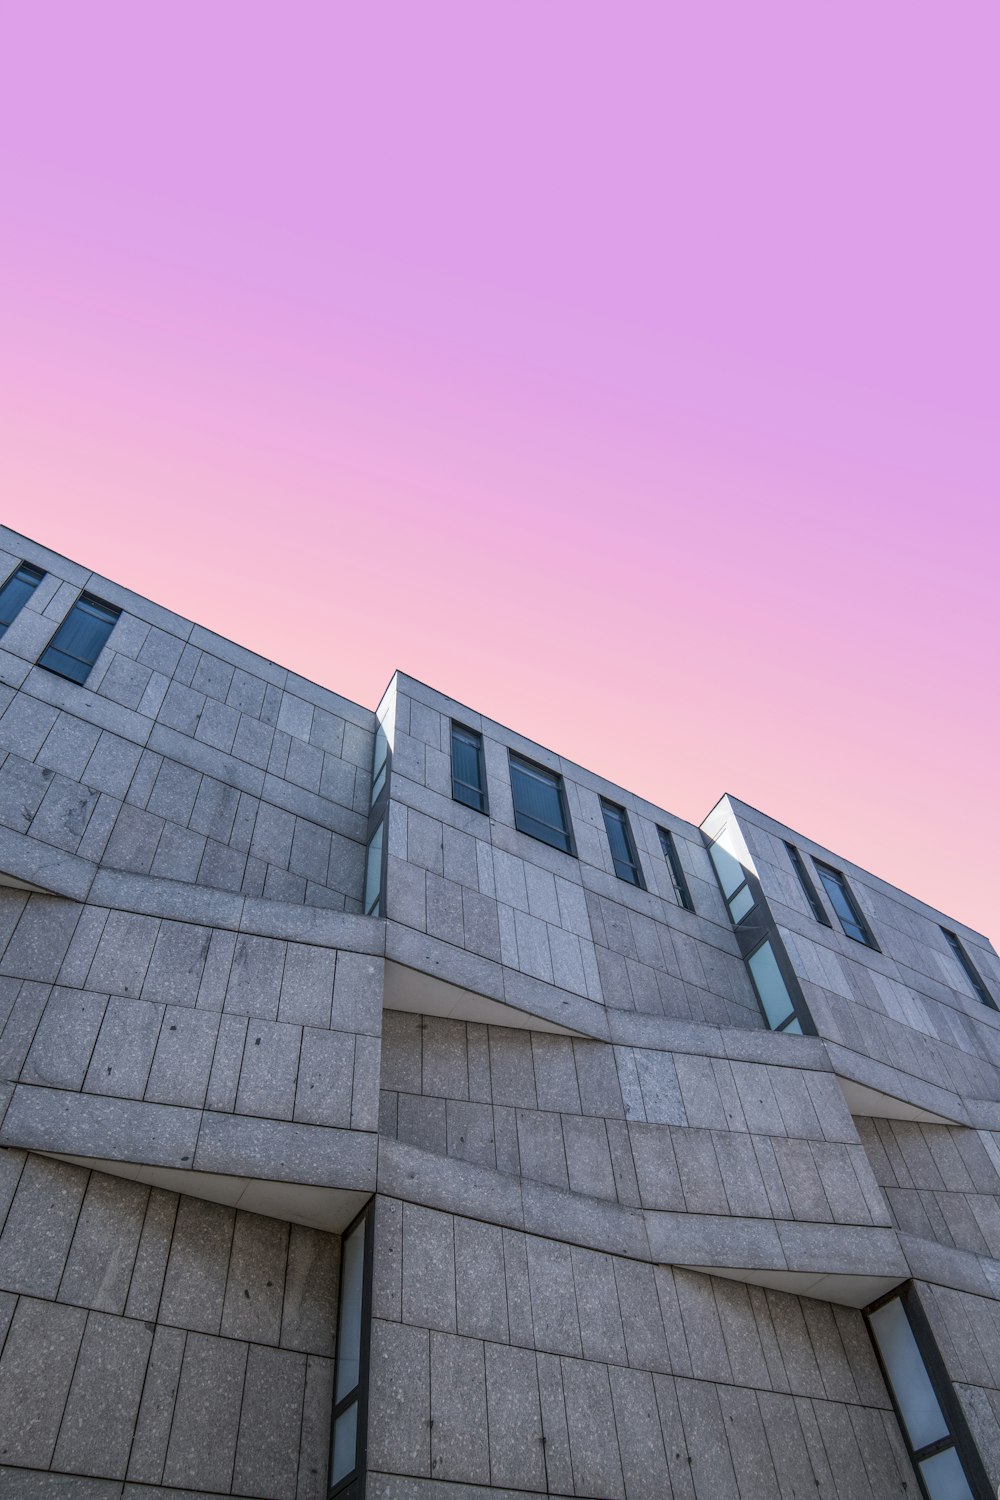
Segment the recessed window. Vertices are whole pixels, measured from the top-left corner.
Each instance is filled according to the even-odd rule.
[[[44,572],[27,563],[22,563],[6,581],[0,589],[0,637],[3,634],[45,576]]]
[[[844,932],[850,938],[874,949],[878,947],[842,873],[814,859],[817,871]]]
[[[672,833],[658,826],[657,830],[661,848],[669,870],[677,902],[683,908],[693,912],[695,908],[684,872],[682,868]]]
[[[388,740],[383,726],[380,721],[377,726],[373,751],[373,763],[370,805],[373,807],[386,782],[388,757]]]
[[[561,776],[510,752],[509,756],[515,823],[518,830],[571,854],[575,853]]]
[[[747,966],[762,1010],[771,1030],[802,1034],[802,1027],[797,1017],[794,1005],[770,940],[765,940],[747,958]]]
[[[363,908],[365,915],[381,916],[383,831],[385,826],[384,816],[369,841],[366,856]]]
[[[80,684],[84,683],[120,615],[120,610],[84,593],[76,602],[39,659],[39,665],[56,674]]]
[[[624,809],[601,798],[601,806],[616,875],[620,879],[641,888],[645,888],[626,812]]]
[[[339,1301],[334,1378],[332,1436],[328,1492],[336,1493],[359,1475],[364,1466],[365,1448],[363,1437],[366,1421],[369,1306],[370,1301],[371,1215],[367,1207],[342,1238],[338,1295]]]
[[[817,891],[810,878],[798,849],[792,844],[785,842],[785,847],[792,865],[813,915],[817,921],[827,926],[832,925],[822,905]]]
[[[718,840],[709,845],[709,853],[734,924],[741,922],[755,906],[755,897],[749,883],[747,872],[742,865]]]
[[[986,987],[979,973],[956,934],[942,927],[942,931],[976,996],[982,1004],[997,1010],[996,1003]]]
[[[452,785],[452,798],[482,813],[487,812],[486,786],[483,753],[482,737],[479,732],[452,721],[451,731]]]

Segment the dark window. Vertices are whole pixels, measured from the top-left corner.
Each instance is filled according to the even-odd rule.
[[[694,911],[694,905],[685,875],[683,871],[672,834],[659,826],[657,830],[662,851],[668,866],[678,904],[686,910]]]
[[[487,812],[486,788],[481,733],[454,722],[451,727],[452,776],[452,798],[480,812]]]
[[[339,1307],[333,1385],[332,1435],[329,1477],[329,1494],[340,1493],[363,1473],[366,1459],[366,1435],[372,1244],[372,1216],[369,1205],[343,1236],[338,1291]]]
[[[80,684],[84,683],[120,615],[120,610],[84,593],[76,602],[39,660],[39,665],[57,674]]]
[[[574,850],[562,780],[559,775],[510,752],[509,757],[515,821],[518,830],[571,854]]]
[[[817,921],[827,926],[832,925],[822,905],[818,893],[809,876],[798,849],[790,843],[784,842],[791,863],[813,915]]]
[[[986,987],[981,977],[956,934],[942,927],[942,931],[972,988],[980,1002],[992,1008],[997,1009],[996,1004]]]
[[[601,806],[616,874],[619,878],[641,888],[645,888],[626,812],[624,809],[601,798]]]
[[[709,853],[733,922],[737,925],[755,908],[755,897],[746,871],[740,862],[717,840],[709,845]]]
[[[26,563],[22,563],[0,588],[0,637],[3,634],[45,576],[44,572]]]
[[[814,861],[818,873],[845,934],[858,942],[877,949],[875,940],[857,905],[842,873],[818,861]]]

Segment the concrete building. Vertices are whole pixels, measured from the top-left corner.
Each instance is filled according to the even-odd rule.
[[[173,1500],[233,1495],[272,1500],[588,1497],[609,1500],[768,1500],[996,1497],[1000,1464],[1000,960],[983,937],[729,796],[696,828],[398,672],[376,712],[347,701],[6,530],[0,564],[0,1495],[64,1500]]]

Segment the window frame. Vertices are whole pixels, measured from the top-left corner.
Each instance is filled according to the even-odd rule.
[[[375,1199],[371,1198],[342,1232],[338,1283],[337,1324],[332,1387],[333,1401],[330,1418],[330,1445],[327,1465],[326,1488],[327,1499],[360,1500],[367,1463],[367,1438],[370,1373],[370,1336],[372,1313]],[[336,1385],[345,1246],[353,1230],[364,1219],[364,1236],[361,1291],[361,1314],[358,1383],[340,1399],[336,1401]],[[334,1453],[334,1434],[337,1419],[354,1404],[357,1408],[355,1467],[334,1484],[329,1480]]]
[[[6,622],[0,620],[0,639],[18,617],[41,583],[47,575],[45,571],[22,559],[0,585],[0,603],[9,586],[17,581],[30,584],[28,592]],[[35,576],[29,579],[21,579],[20,575],[26,572]]]
[[[460,721],[452,719],[450,723],[450,743],[452,798],[461,805],[484,815],[489,816],[489,804],[482,732]],[[468,783],[460,780],[456,774],[455,747],[456,730],[459,735],[465,734],[474,741],[480,783],[477,788]],[[463,797],[458,795],[456,789],[459,785],[479,794],[481,805],[477,806]]]
[[[384,917],[384,898],[386,879],[387,837],[388,808],[376,823],[366,843],[366,854],[362,895],[362,916]],[[374,900],[369,904],[367,896],[370,866],[374,841],[381,835],[378,851],[379,868],[378,881],[378,889]]]
[[[734,855],[720,843],[721,835],[708,842],[708,852],[713,871],[733,926],[738,929],[760,906],[760,890],[758,882]],[[723,853],[739,865],[743,875],[742,881],[728,895],[712,851],[717,847],[721,848]],[[751,897],[751,905],[736,916],[733,911],[733,905],[744,891]]]
[[[813,856],[813,864],[815,868],[843,932],[846,937],[877,952],[881,950],[843,872]],[[855,923],[863,935],[859,937],[849,931],[837,906],[825,876],[830,876],[839,889],[852,913]]]
[[[659,825],[656,825],[661,850],[668,868],[677,904],[683,909],[693,913],[695,908],[689,885],[680,860],[673,834]]]
[[[521,833],[572,857],[577,858],[576,844],[569,812],[563,777],[560,773],[533,761],[508,747],[508,757],[515,828]],[[542,828],[556,826],[548,824],[526,812],[522,813],[517,804],[514,774],[515,768],[544,781],[553,782],[558,796],[563,822],[563,833],[566,845],[531,829],[523,827],[520,820],[523,816]]]
[[[799,849],[793,844],[786,840],[784,846],[788,854],[790,862],[813,915],[818,922],[828,927],[832,927],[832,923],[823,906],[818,892],[809,875]]]
[[[994,1010],[1000,1009],[987,987],[978,970],[972,961],[964,945],[956,933],[942,926],[941,930],[953,954],[957,960],[974,992],[974,997],[983,1005]]]
[[[774,933],[768,932],[743,955],[744,962],[750,982],[768,1030],[775,1035],[787,1033],[794,1022],[799,1028],[791,1034],[816,1035],[815,1026],[807,1010],[804,1014],[797,1000],[797,983],[789,984],[789,979],[795,979],[783,947]],[[771,1024],[760,990],[750,962],[764,947],[769,947],[776,967],[785,989],[792,1012],[776,1027]]]
[[[623,806],[614,803],[603,796],[599,798],[607,838],[616,877],[637,889],[645,890],[646,886],[627,811]],[[628,861],[619,861],[615,854],[611,838],[611,829],[609,823],[609,816],[621,828],[628,855]],[[633,875],[623,875],[619,868],[619,863],[627,864]]]
[[[372,755],[372,767],[370,801],[370,809],[374,808],[388,783],[390,753],[388,739],[383,723],[377,720]],[[380,745],[384,752],[379,760]]]
[[[38,658],[37,665],[56,676],[84,687],[100,655],[107,645],[122,614],[122,609],[86,592],[81,592],[57,627]],[[96,655],[88,662],[59,646],[59,638],[81,605],[103,613],[109,627]],[[44,659],[53,651],[71,661],[78,662],[87,669],[82,678],[72,674]]]

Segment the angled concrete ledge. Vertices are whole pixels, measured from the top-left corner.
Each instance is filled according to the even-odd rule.
[[[0,825],[0,883],[32,891],[62,896],[78,901],[86,899],[97,871],[97,864],[44,843],[37,839]]]
[[[930,1115],[934,1121],[963,1124],[969,1123],[965,1103],[958,1094],[898,1069],[869,1058],[837,1043],[827,1041],[826,1046],[834,1072],[845,1082],[863,1085],[886,1100]],[[921,1118],[920,1113],[887,1116],[891,1118]]]

